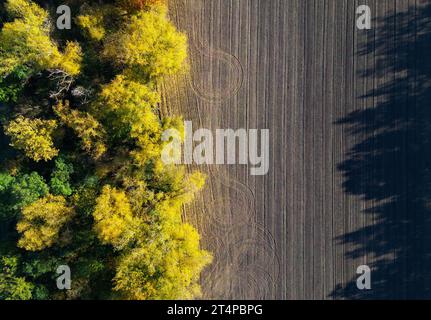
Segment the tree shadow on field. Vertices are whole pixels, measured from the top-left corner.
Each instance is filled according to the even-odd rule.
[[[344,191],[348,194],[359,197],[368,205],[362,213],[370,223],[361,229],[338,238],[338,243],[354,248],[347,253],[349,259],[359,259],[367,257],[368,265],[371,269],[372,290],[361,291],[356,288],[356,278],[346,285],[339,285],[331,296],[335,298],[360,299],[418,299],[431,298],[431,4],[391,15],[379,20],[376,29],[376,38],[363,45],[357,55],[375,57],[375,64],[368,70],[363,70],[359,76],[367,78],[370,84],[375,79],[375,88],[359,99],[368,103],[366,109],[355,111],[338,122],[359,142],[350,150],[338,168],[344,175]]]

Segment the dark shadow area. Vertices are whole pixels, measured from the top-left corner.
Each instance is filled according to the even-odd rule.
[[[418,299],[431,298],[431,5],[426,5],[385,17],[377,21],[375,38],[369,41],[359,50],[358,55],[374,57],[375,63],[367,70],[363,70],[360,75],[375,83],[375,88],[359,99],[367,102],[367,107],[352,113],[337,123],[345,127],[349,134],[360,140],[349,152],[338,168],[344,175],[344,191],[348,194],[359,197],[366,203],[368,209],[360,213],[366,216],[367,226],[352,233],[346,234],[337,240],[338,244],[344,244],[353,249],[347,252],[347,258],[367,257],[368,265],[371,269],[372,291],[358,291],[355,278],[347,286],[339,285],[333,293],[333,298],[362,299]]]

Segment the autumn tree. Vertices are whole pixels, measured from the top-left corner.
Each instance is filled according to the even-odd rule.
[[[94,14],[83,14],[77,17],[77,23],[91,39],[98,41],[102,40],[105,36],[106,32],[103,23],[103,15],[97,12]]]
[[[61,196],[57,196],[47,195],[46,197],[42,198],[23,208],[21,218],[17,225],[17,231],[23,235],[18,242],[18,246],[30,251],[38,251],[50,247],[58,240],[60,230],[72,217],[74,213],[73,209],[67,206],[66,200]]]
[[[95,222],[94,228],[102,242],[106,244],[110,244],[117,249],[121,249],[131,241],[135,235],[133,230],[136,223],[133,216],[129,201],[125,193],[108,185],[103,188],[102,193],[98,198],[93,214]]]
[[[54,110],[64,124],[72,129],[81,140],[81,148],[95,159],[98,159],[103,156],[106,151],[105,141],[106,137],[105,129],[101,125],[92,115],[86,112],[82,112],[77,110],[72,110],[69,106],[69,101],[64,102],[66,103],[60,102],[54,108]]]
[[[30,0],[7,0],[6,5],[6,9],[10,17],[15,18],[13,22],[8,22],[4,24],[0,34],[0,76],[7,76],[17,68],[21,66],[26,66],[30,68],[35,72],[48,69],[61,69],[71,75],[76,75],[80,72],[81,53],[81,49],[76,42],[67,42],[66,47],[63,54],[59,49],[57,45],[50,39],[50,25],[48,22],[48,13]]]
[[[83,34],[87,37],[93,42],[99,42],[103,40],[107,34],[118,21],[120,16],[121,17],[124,13],[122,9],[117,7],[110,4],[99,4],[95,6],[85,3],[79,9],[79,14],[75,20],[78,26],[79,25],[81,29]]]
[[[20,116],[9,123],[5,129],[6,134],[11,137],[11,146],[24,152],[26,156],[36,161],[49,160],[58,155],[58,149],[55,148],[52,138],[52,135],[57,126],[57,122],[53,120],[30,119]]]
[[[201,294],[198,282],[201,270],[213,259],[209,253],[199,248],[199,236],[195,228],[190,225],[176,222],[163,220],[158,226],[158,233],[137,247],[126,254],[120,261],[115,278],[115,289],[122,293],[127,299],[147,300],[174,299],[193,299]],[[156,210],[163,210],[176,211],[170,213],[160,212],[161,215],[174,215],[180,219],[180,207],[160,207]]]
[[[5,7],[8,18],[0,23],[0,104],[0,120],[5,136],[0,136],[1,151],[0,174],[0,218],[6,232],[0,246],[0,256],[7,257],[0,262],[0,299],[192,299],[200,295],[199,279],[203,268],[211,262],[211,254],[200,248],[200,237],[196,229],[183,221],[183,209],[204,186],[205,178],[200,172],[188,173],[185,167],[165,164],[161,158],[168,142],[163,139],[167,130],[176,129],[184,139],[182,116],[166,116],[161,111],[161,80],[187,69],[187,38],[169,21],[165,2],[160,0],[72,1],[67,2],[78,15],[74,18],[77,30],[52,32],[53,19],[47,11],[31,0],[6,0]],[[68,264],[74,271],[74,288],[65,292],[57,290],[50,280],[59,264]]]
[[[185,63],[187,56],[187,40],[186,36],[178,31],[167,18],[165,9],[139,12],[131,17],[130,21],[119,31],[110,36],[106,43],[104,54],[108,57],[114,59],[117,63],[125,66],[128,70],[129,74],[138,77],[153,79],[175,74],[185,67]]]

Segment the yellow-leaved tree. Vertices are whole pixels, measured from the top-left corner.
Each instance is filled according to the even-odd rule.
[[[104,155],[107,149],[105,144],[106,138],[106,133],[102,125],[89,113],[71,109],[69,105],[69,101],[63,102],[60,101],[54,108],[54,110],[64,124],[72,129],[81,140],[82,149],[97,160]]]
[[[19,116],[5,127],[5,133],[11,137],[11,146],[22,151],[30,158],[37,162],[43,160],[50,160],[58,154],[58,149],[55,148],[52,139],[52,134],[57,126],[57,122],[53,120],[29,119],[22,116]]]
[[[170,22],[164,0],[73,1],[66,1],[78,15],[75,21],[81,32],[51,32],[49,12],[30,0],[6,0],[8,20],[0,24],[0,89],[13,90],[17,80],[19,89],[1,120],[5,131],[11,140],[11,145],[36,162],[44,160],[44,164],[36,164],[9,150],[5,153],[16,166],[12,171],[6,164],[0,174],[0,210],[0,217],[18,220],[16,227],[20,235],[18,247],[30,251],[38,251],[51,248],[38,255],[28,254],[10,247],[6,251],[19,253],[29,268],[17,268],[16,279],[32,279],[32,283],[21,296],[26,299],[193,299],[200,295],[199,277],[203,269],[212,259],[211,254],[200,248],[200,237],[195,227],[183,221],[183,210],[205,183],[205,177],[199,173],[188,173],[185,167],[166,163],[167,131],[174,129],[184,138],[183,117],[166,117],[160,109],[162,80],[187,68],[187,38]],[[73,289],[63,293],[56,290],[49,281],[53,263],[71,265],[76,271]],[[0,291],[13,298],[12,287]]]
[[[198,247],[200,238],[195,228],[187,224],[177,224],[175,228],[168,230],[162,229],[154,240],[131,251],[120,260],[115,278],[115,289],[122,293],[125,298],[135,300],[149,300],[172,299],[177,300],[192,299],[202,294],[198,282],[202,268],[212,261],[211,255]]]
[[[31,1],[27,0],[7,0],[6,5],[6,9],[9,15],[15,18],[13,22],[9,22],[5,23],[0,33],[0,76],[4,77],[8,75],[16,68],[24,65],[36,72],[48,69],[61,69],[70,75],[76,75],[80,72],[81,52],[81,47],[75,42],[67,42],[64,53],[60,52],[57,45],[50,39],[50,25],[48,19],[48,13],[43,9]]]
[[[162,123],[154,109],[157,104],[160,100],[160,94],[148,85],[136,81],[130,80],[125,75],[119,75],[111,83],[103,87],[100,97],[100,101],[97,105],[98,113],[110,127],[111,131],[111,136],[129,140],[135,143],[136,147],[131,150],[131,154],[141,163],[145,164],[150,160],[159,157],[162,147],[161,143]]]
[[[100,102],[98,106],[97,113],[104,115],[109,119],[110,123],[117,131],[124,132],[128,135],[137,130],[146,131],[157,131],[160,126],[160,121],[155,113],[153,108],[160,102],[160,94],[148,85],[135,81],[129,80],[125,75],[119,75],[109,84],[104,86],[100,95]],[[141,126],[141,129],[136,128],[136,126]],[[137,131],[135,134],[139,134]]]
[[[103,40],[112,27],[113,24],[118,21],[118,17],[123,15],[125,11],[111,4],[107,4],[89,5],[88,3],[84,3],[84,4],[80,6],[79,13],[80,13],[75,20],[77,24],[81,27],[84,35],[93,41],[97,42]]]
[[[149,11],[139,12],[131,17],[130,22],[125,25],[122,29],[108,38],[105,48],[105,55],[120,64],[124,65],[129,69],[127,74],[131,74],[135,77],[149,78],[155,80],[161,77],[178,73],[182,69],[186,66],[187,50],[187,39],[185,35],[178,31],[166,17],[166,10],[163,6]]]
[[[122,191],[108,185],[103,188],[102,193],[97,199],[96,205],[93,213],[94,221],[95,221],[94,228],[102,243],[112,245],[115,249],[120,249],[127,245],[132,240],[134,235],[134,227],[137,225],[133,215],[129,201],[125,193]]]
[[[17,229],[22,235],[18,242],[18,246],[30,251],[38,251],[52,246],[58,239],[61,228],[73,217],[74,213],[73,208],[68,207],[65,198],[61,196],[48,195],[23,208],[21,218],[17,224]]]
[[[142,193],[142,202],[134,203],[141,209],[143,201],[150,201],[152,205],[144,204],[149,210],[147,214],[146,227],[141,228],[142,236],[137,238],[137,244],[133,249],[126,251],[118,266],[115,278],[115,288],[123,298],[140,300],[155,299],[193,299],[201,294],[198,280],[202,269],[212,261],[212,256],[206,250],[201,250],[199,244],[201,238],[193,226],[182,222],[182,209],[183,205],[193,200],[194,195],[201,189],[204,183],[204,176],[199,172],[188,176],[181,170],[177,172],[173,166],[170,170],[166,171],[158,178],[161,190],[166,189],[166,193],[161,192],[148,198],[145,186],[138,189],[129,188],[135,199],[139,199],[138,193]]]

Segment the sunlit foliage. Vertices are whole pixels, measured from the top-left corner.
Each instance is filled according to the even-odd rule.
[[[110,4],[105,4],[91,5],[88,3],[84,3],[79,9],[79,14],[75,20],[78,25],[82,30],[85,36],[89,37],[93,41],[99,41],[103,40],[106,36],[121,18],[118,18],[125,14],[122,9],[114,6]]]
[[[165,164],[162,160],[163,149],[169,143],[161,138],[166,130],[175,129],[184,137],[183,118],[164,116],[159,108],[161,100],[160,81],[186,69],[187,39],[169,20],[164,0],[127,0],[90,2],[72,1],[68,2],[78,14],[74,19],[77,26],[76,31],[53,32],[52,26],[55,21],[46,10],[29,0],[7,0],[5,6],[8,16],[0,32],[0,102],[5,102],[0,113],[5,148],[0,165],[0,221],[6,228],[4,245],[0,242],[0,299],[193,299],[200,295],[199,279],[203,268],[211,262],[211,255],[200,247],[200,237],[196,229],[183,221],[183,209],[204,186],[205,177],[199,172],[189,174],[184,167]],[[74,269],[72,290],[59,291],[52,282],[56,269],[60,265],[66,264]]]
[[[64,53],[61,53],[57,46],[50,38],[50,25],[48,22],[48,13],[30,0],[8,0],[6,4],[6,8],[10,16],[15,18],[13,22],[9,22],[5,23],[0,33],[0,76],[7,76],[17,68],[24,65],[29,67],[36,72],[45,69],[62,69],[71,75],[79,74],[81,57],[81,50],[79,45],[74,42],[67,42]]]
[[[83,14],[77,17],[77,23],[91,39],[99,41],[105,37],[106,31],[103,24],[103,15],[97,12],[92,13],[94,14]]]
[[[140,245],[125,254],[119,265],[115,279],[115,289],[122,293],[127,299],[191,299],[200,295],[200,288],[197,282],[202,268],[211,262],[211,255],[207,252],[199,249],[199,235],[191,225],[179,223],[181,216],[180,202],[173,200],[157,206],[153,214],[157,215],[160,219],[157,225],[158,232],[150,239],[143,238]]]
[[[76,134],[80,139],[82,148],[85,151],[95,159],[99,159],[106,151],[106,144],[105,146],[106,134],[104,129],[100,124],[91,114],[85,112],[81,112],[77,110],[73,110],[69,107],[69,103],[67,100],[66,103],[59,102],[57,106],[54,107],[54,110],[64,124],[73,129]]]
[[[22,212],[22,216],[20,220],[17,224],[17,229],[22,235],[18,243],[18,246],[30,251],[38,251],[52,246],[58,239],[60,230],[66,222],[70,220],[74,212],[72,208],[67,207],[66,200],[61,196],[56,196],[48,195],[23,208]]]
[[[52,120],[30,119],[20,116],[9,123],[4,132],[11,137],[11,146],[24,152],[27,156],[35,161],[50,160],[58,154],[58,149],[55,148],[52,138],[52,132],[56,129],[57,125],[56,121]]]
[[[129,201],[125,193],[109,186],[105,186],[102,191],[102,193],[98,198],[93,214],[95,222],[95,230],[102,242],[106,244],[110,244],[119,249],[123,248],[134,237],[133,228],[135,223]]]
[[[105,53],[108,57],[112,58],[119,64],[125,65],[136,76],[146,75],[151,79],[156,79],[163,76],[175,74],[185,67],[185,61],[187,57],[187,39],[185,35],[177,31],[170,21],[166,17],[165,10],[155,11],[152,10],[147,12],[140,12],[130,18],[130,22],[119,31],[111,36],[105,47]]]

